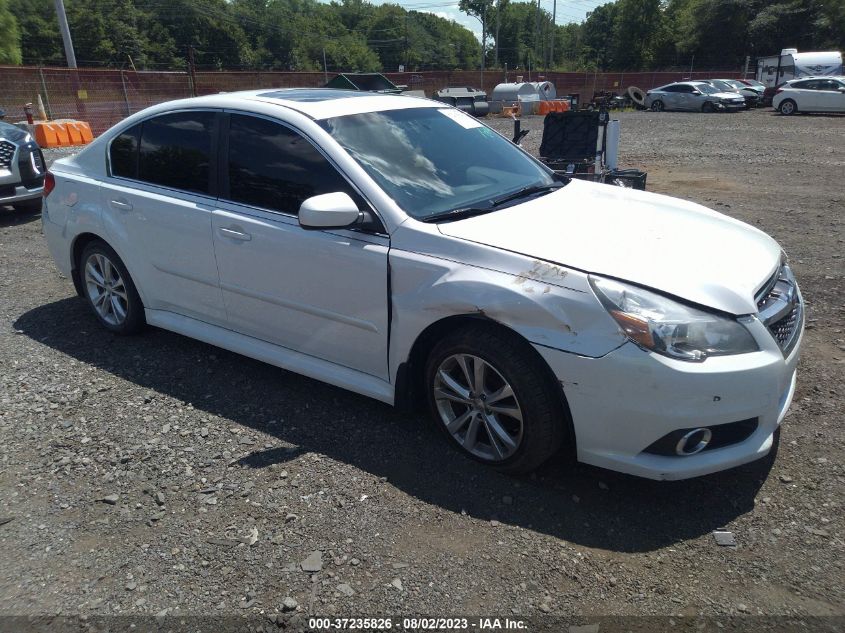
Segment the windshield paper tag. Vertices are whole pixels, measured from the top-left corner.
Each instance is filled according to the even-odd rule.
[[[451,119],[466,129],[479,128],[484,126],[479,121],[459,110],[449,108],[451,109],[439,109],[438,111],[447,117]]]

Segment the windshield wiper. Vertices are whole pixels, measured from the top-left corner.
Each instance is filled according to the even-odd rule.
[[[559,182],[555,182],[547,185],[536,185],[523,188],[513,193],[503,196],[492,201],[492,207],[497,207],[508,202],[531,195],[551,191],[563,187],[567,183]]]
[[[430,223],[435,222],[458,220],[484,214],[493,210],[492,207],[465,207],[442,212],[423,218],[422,221]]]

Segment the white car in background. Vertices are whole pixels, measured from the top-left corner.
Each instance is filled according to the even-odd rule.
[[[478,120],[442,103],[412,97],[319,89],[288,89],[222,94],[156,105],[124,120],[75,156],[55,162],[47,176],[43,226],[51,253],[104,328],[123,335],[139,331],[146,322],[393,404],[426,402],[435,424],[457,448],[479,461],[510,472],[531,470],[564,448],[583,462],[656,479],[681,479],[729,468],[767,455],[793,396],[804,316],[801,295],[779,244],[760,230],[696,204],[671,197],[564,178]]]
[[[776,90],[772,103],[773,107],[783,115],[791,115],[797,112],[845,112],[845,77],[839,76],[820,76],[790,80]]]

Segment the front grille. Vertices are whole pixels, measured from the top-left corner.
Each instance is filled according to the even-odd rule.
[[[780,320],[768,326],[770,331],[777,341],[781,348],[784,348],[790,340],[798,323],[800,312],[800,306],[796,304],[788,315]]]
[[[797,342],[803,320],[803,307],[797,285],[792,272],[787,264],[783,264],[777,272],[763,287],[757,297],[757,305],[759,312],[759,317],[777,342],[786,357]]]
[[[0,143],[0,168],[8,169],[11,165],[12,159],[16,149],[16,146],[8,141],[2,140]]]

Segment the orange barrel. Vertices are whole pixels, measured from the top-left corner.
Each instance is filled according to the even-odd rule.
[[[35,122],[33,125],[35,138],[36,142],[43,148],[57,147],[70,145],[70,139],[67,130],[63,124],[52,122]]]
[[[90,143],[93,139],[93,135],[91,131],[90,126],[87,122],[81,121],[67,121],[63,123],[67,131],[73,145],[78,145]]]

